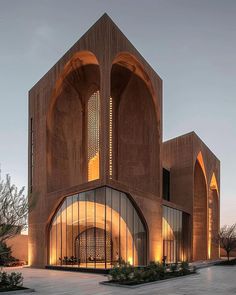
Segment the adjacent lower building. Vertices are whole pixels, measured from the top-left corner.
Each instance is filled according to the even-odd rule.
[[[213,259],[219,258],[219,246],[215,238],[219,230],[220,190],[220,162],[194,132],[179,137],[166,142],[162,138],[162,80],[121,32],[108,16],[104,14],[89,30],[49,71],[29,92],[29,190],[35,200],[35,204],[29,215],[29,264],[36,267],[45,267],[102,270],[111,269],[115,264],[125,261],[137,266],[145,265],[151,261],[160,261],[164,259],[167,263]]]

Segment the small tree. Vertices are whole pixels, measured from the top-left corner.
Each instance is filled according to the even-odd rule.
[[[228,227],[227,225],[226,225],[221,228],[219,233],[218,240],[220,243],[220,247],[226,251],[228,260],[229,262],[230,253],[234,250],[236,250],[236,223]]]
[[[13,184],[11,184],[11,179],[9,175],[6,175],[6,180],[0,180],[0,243],[4,242],[8,239],[20,233],[22,229],[27,228],[28,208],[28,201],[24,193],[24,186],[18,191],[17,187]]]
[[[7,255],[6,250],[6,241],[11,238],[20,233],[23,229],[27,228],[28,222],[28,214],[29,210],[32,206],[32,195],[28,199],[24,194],[25,189],[23,186],[20,190],[13,184],[11,184],[11,179],[9,175],[6,175],[6,177],[3,181],[1,178],[1,173],[0,175],[0,255]]]

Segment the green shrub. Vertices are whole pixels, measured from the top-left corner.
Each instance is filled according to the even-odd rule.
[[[147,266],[143,267],[136,267],[132,266],[128,263],[122,261],[121,263],[116,265],[113,269],[110,270],[109,275],[109,280],[115,282],[123,284],[137,284],[151,282],[168,278],[175,276],[180,276],[190,274],[191,272],[188,262],[182,262],[180,265],[176,264],[171,264],[168,269],[165,265],[159,263],[154,261],[150,262]]]
[[[12,287],[16,287],[24,285],[23,284],[23,277],[21,273],[15,272],[11,272],[13,273],[9,274],[9,278],[8,276],[10,286]]]
[[[4,271],[0,271],[0,288],[13,288],[21,287],[23,284],[23,277],[21,273],[11,272],[13,273],[8,273]]]
[[[180,275],[186,275],[190,273],[191,271],[189,265],[190,264],[186,261],[182,261],[184,262],[181,262],[179,272]]]
[[[15,260],[15,258],[11,256],[12,252],[10,247],[8,247],[6,243],[2,242],[0,242],[0,265],[4,265]]]
[[[178,272],[179,271],[179,267],[178,263],[173,263],[171,264],[170,265],[170,272]]]
[[[130,265],[130,263],[122,261],[118,264],[111,270],[110,270],[109,274],[111,278],[111,280],[116,281],[122,282],[124,281],[128,281],[132,278],[133,274],[132,274],[134,270],[134,267]]]
[[[159,262],[152,261],[148,264],[150,265],[147,265],[145,269],[148,271],[149,270],[150,270],[151,278],[152,276],[152,281],[154,280],[163,279],[165,276],[166,270],[166,266],[163,266],[165,265],[159,263]]]

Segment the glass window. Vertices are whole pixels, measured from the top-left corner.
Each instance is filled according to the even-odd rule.
[[[110,188],[103,187],[98,189],[85,192],[72,196],[66,198],[52,220],[50,230],[50,256],[49,263],[52,265],[59,265],[64,266],[109,269],[122,260],[129,262],[134,265],[146,265],[146,247],[147,239],[145,226],[134,206],[126,194]]]
[[[163,199],[168,200],[166,201],[170,201],[170,171],[166,170],[168,169],[163,168]]]
[[[163,206],[162,228],[163,248],[163,256],[166,256],[166,263],[172,263],[189,260],[190,256],[189,255],[190,244],[189,225],[189,215],[186,213],[176,209],[171,208],[167,206]]]

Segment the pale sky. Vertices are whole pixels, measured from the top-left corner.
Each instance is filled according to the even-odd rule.
[[[236,178],[234,168],[236,164],[235,152],[236,148],[236,0],[230,0],[88,0],[84,1],[74,0],[0,0],[0,161],[3,175],[10,172],[13,181],[19,186],[27,186],[27,123],[28,91],[87,30],[105,11],[113,20],[160,76],[163,80],[164,86],[163,100],[164,106],[163,112],[164,118],[164,140],[169,139],[188,132],[194,130],[217,156],[221,161],[221,224],[236,222]]]

